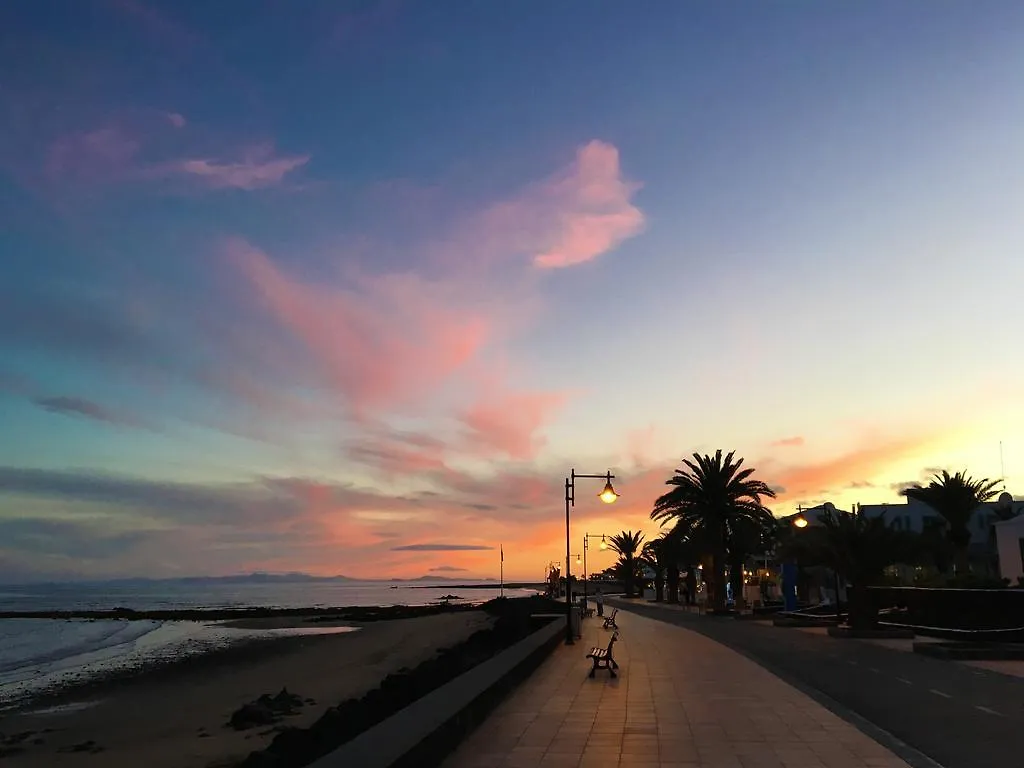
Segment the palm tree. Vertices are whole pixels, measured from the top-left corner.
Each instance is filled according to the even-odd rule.
[[[668,553],[664,534],[658,538],[644,543],[642,551],[642,559],[644,563],[654,570],[655,602],[664,602],[664,590],[666,577],[669,567]]]
[[[998,493],[997,486],[1000,481],[986,479],[975,480],[962,472],[951,475],[944,469],[940,474],[936,474],[927,486],[915,485],[903,490],[902,494],[911,499],[922,502],[937,512],[944,522],[946,536],[954,551],[954,573],[966,575],[969,571],[968,547],[971,539],[970,520],[975,510]]]
[[[734,460],[734,451],[724,457],[720,449],[714,456],[694,453],[693,460],[684,459],[683,464],[666,483],[673,488],[657,499],[650,517],[662,523],[672,520],[685,524],[690,532],[704,543],[711,557],[711,604],[715,610],[724,610],[726,601],[725,578],[724,573],[731,531],[735,532],[746,522],[766,528],[775,523],[771,513],[761,502],[761,498],[774,498],[775,494],[764,482],[752,479],[754,468],[741,469],[743,458]]]
[[[620,556],[615,569],[623,582],[626,597],[633,597],[638,573],[642,565],[640,558],[641,550],[644,537],[641,532],[624,531],[619,534],[609,537],[609,547]]]
[[[849,623],[852,628],[873,627],[877,621],[877,608],[871,605],[868,587],[875,585],[882,579],[886,567],[898,563],[912,563],[919,554],[918,535],[890,528],[880,516],[865,516],[862,511],[848,512],[828,508],[817,516],[822,525],[818,527],[809,527],[796,534],[813,553],[809,558],[833,569],[844,583],[849,583]]]

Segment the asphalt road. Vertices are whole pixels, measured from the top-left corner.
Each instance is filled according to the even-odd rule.
[[[813,694],[824,694],[823,704],[838,703],[837,714],[859,718],[883,730],[945,768],[991,768],[1024,766],[1024,679],[855,640],[813,635],[794,628],[777,628],[763,623],[710,617],[650,607],[643,604],[615,601],[624,610],[691,629],[738,651],[779,676]],[[913,763],[913,753],[900,754]]]

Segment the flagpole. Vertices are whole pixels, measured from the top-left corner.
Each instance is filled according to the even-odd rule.
[[[503,598],[503,545],[500,545],[500,591],[499,596]]]

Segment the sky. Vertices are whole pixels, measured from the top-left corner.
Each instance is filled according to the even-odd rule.
[[[221,574],[266,570],[360,577],[497,577],[502,549],[506,578],[535,580],[566,555],[562,480],[570,472],[616,474],[619,502],[601,505],[599,481],[578,481],[570,544],[574,559],[586,533],[659,532],[648,513],[674,469],[691,453],[735,450],[778,495],[770,507],[781,516],[804,504],[901,503],[899,489],[942,468],[1005,480],[1008,490],[1024,493],[1023,316],[1019,300],[1024,264],[1024,5],[1014,0],[827,3],[568,0],[505,3],[86,0],[14,1],[0,8],[0,529],[0,581]],[[612,565],[611,556],[592,548],[591,571]]]

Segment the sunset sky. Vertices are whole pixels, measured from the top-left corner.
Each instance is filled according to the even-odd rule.
[[[1008,490],[1024,494],[1024,87],[1024,4],[1018,0],[862,2],[377,2],[156,2],[152,0],[13,1],[0,8],[0,563],[0,580],[291,571],[364,577],[498,576],[498,545],[504,545],[506,579],[539,579],[547,562],[564,558],[563,480],[568,471],[616,473],[620,503],[601,505],[599,482],[579,483],[571,538],[632,528],[656,535],[649,509],[684,454],[735,448],[778,493],[777,515],[804,503],[900,502],[898,487],[940,467],[997,479],[1002,445]],[[594,549],[593,571],[613,564]]]

